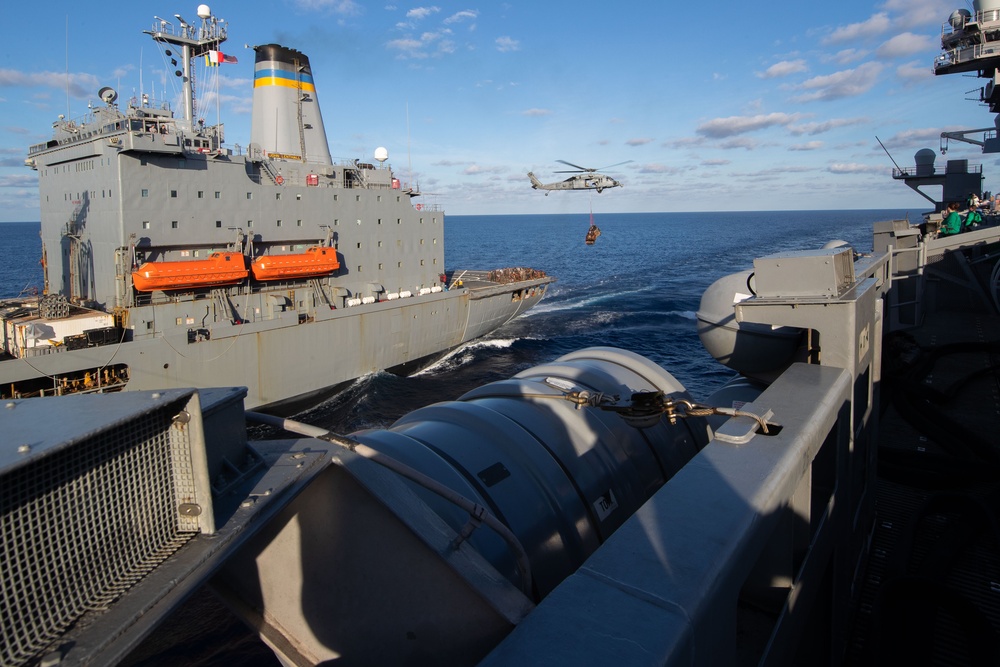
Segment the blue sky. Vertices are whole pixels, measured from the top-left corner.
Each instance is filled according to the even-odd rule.
[[[846,0],[831,3],[722,1],[711,3],[609,1],[379,3],[356,0],[272,0],[268,3],[228,0],[209,3],[215,15],[229,22],[229,40],[222,49],[240,62],[219,67],[219,106],[229,145],[249,142],[254,53],[243,44],[277,43],[300,50],[310,58],[333,157],[369,159],[376,146],[388,147],[392,167],[452,214],[560,213],[593,210],[604,212],[880,208],[927,209],[926,201],[890,177],[892,165],[874,137],[879,137],[902,167],[912,166],[914,153],[925,146],[939,152],[940,131],[993,126],[986,108],[974,101],[982,81],[962,75],[934,77],[931,66],[939,51],[941,26],[956,7],[972,8],[968,0]],[[142,31],[151,27],[154,16],[195,18],[197,3],[127,2],[110,11],[84,11],[80,3],[52,0],[40,5],[19,2],[5,8],[0,36],[0,220],[39,220],[37,181],[23,163],[28,145],[49,139],[57,115],[82,116],[102,85],[117,87],[123,101],[140,90],[140,62],[142,90],[176,99],[160,50]],[[558,159],[592,167],[632,161],[608,171],[626,185],[603,193],[557,192],[547,197],[531,188],[525,173],[533,170],[545,183],[560,179]],[[987,189],[1000,190],[1000,169],[974,147],[952,142],[946,159],[965,158],[985,165]],[[208,122],[216,121],[214,93],[200,91]]]

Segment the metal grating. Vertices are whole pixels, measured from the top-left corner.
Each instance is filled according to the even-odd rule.
[[[70,447],[51,452],[5,474],[0,483],[0,665],[21,665],[35,658],[86,612],[103,609],[192,537],[197,529],[197,517],[180,517],[177,505],[196,499],[189,428],[174,426],[171,417],[182,404],[147,413],[94,434]]]

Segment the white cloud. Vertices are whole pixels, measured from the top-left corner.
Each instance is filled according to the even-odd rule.
[[[519,41],[507,36],[503,36],[496,39],[495,43],[498,51],[503,52],[517,51],[520,47]]]
[[[55,88],[68,91],[71,96],[77,98],[86,98],[95,96],[100,84],[99,79],[95,75],[78,73],[67,75],[66,73],[54,72],[47,72],[27,73],[9,69],[0,69],[0,88],[14,86]]]
[[[497,166],[484,166],[473,164],[461,172],[466,175],[493,174],[502,174],[508,171],[507,167]]]
[[[696,129],[696,133],[703,136],[715,138],[729,137],[775,126],[787,126],[801,118],[801,114],[772,113],[749,116],[735,116],[713,119],[702,124]]]
[[[677,174],[684,171],[678,168],[658,163],[648,163],[640,166],[638,170],[639,173],[648,174]]]
[[[907,57],[917,54],[933,53],[939,47],[939,42],[926,35],[917,35],[909,32],[905,32],[891,38],[880,46],[876,52],[878,56],[885,58]]]
[[[521,112],[521,115],[532,117],[538,117],[550,115],[552,113],[550,109],[532,108]]]
[[[882,8],[891,12],[893,21],[897,28],[911,28],[919,26],[938,26],[942,24],[956,7],[970,5],[971,3],[952,0],[887,0],[882,4]]]
[[[897,67],[896,72],[897,76],[908,81],[916,81],[934,78],[932,68],[928,63],[917,61],[912,61]]]
[[[20,188],[29,187],[34,188],[38,186],[38,175],[33,173],[31,174],[11,174],[0,176],[0,187]],[[23,167],[24,161],[23,156],[19,161],[17,165]]]
[[[869,55],[869,51],[851,48],[841,50],[834,54],[826,56],[823,60],[828,62],[832,61],[841,65],[847,65],[862,60]]]
[[[835,174],[880,174],[884,175],[887,171],[886,166],[878,166],[855,163],[832,163],[827,168],[827,172]]]
[[[864,117],[833,119],[827,121],[797,124],[789,127],[790,133],[794,135],[814,135],[821,134],[842,127],[850,126],[868,122],[868,119]]]
[[[734,138],[721,143],[720,147],[724,149],[739,149],[752,150],[758,146],[758,142],[748,137],[737,137],[739,138]]]
[[[790,151],[809,151],[821,149],[824,145],[822,141],[812,141],[802,144],[794,144],[789,146],[788,149]]]
[[[885,33],[891,28],[891,23],[887,12],[881,12],[872,16],[865,21],[837,28],[822,41],[829,44],[869,38]]]
[[[429,7],[420,7],[409,10],[406,14],[407,18],[415,20],[422,20],[433,14],[441,11],[439,7],[435,6]]]
[[[773,64],[763,72],[758,72],[756,75],[760,78],[776,78],[806,71],[808,69],[804,60],[798,59],[791,61],[783,61]]]
[[[643,138],[635,138],[627,140],[625,144],[629,146],[639,146],[648,144],[654,141],[652,138],[641,137]]]
[[[796,88],[807,91],[811,91],[797,97],[794,101],[803,102],[822,100],[830,100],[856,96],[868,91],[875,85],[883,68],[882,64],[875,62],[867,62],[854,69],[849,69],[827,75],[817,76],[802,83]]]
[[[462,10],[444,19],[444,24],[449,24],[467,21],[474,21],[478,16],[478,11],[474,10]]]

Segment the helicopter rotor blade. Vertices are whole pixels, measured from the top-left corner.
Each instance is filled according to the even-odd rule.
[[[597,170],[582,167],[578,165],[568,162],[564,160],[556,160],[557,162],[573,167],[582,172],[591,172]]]
[[[593,171],[601,171],[633,162],[633,160],[630,160],[626,161],[603,167]]]

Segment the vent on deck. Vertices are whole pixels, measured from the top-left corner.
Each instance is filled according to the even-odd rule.
[[[89,611],[102,610],[198,532],[214,532],[198,396],[190,389],[150,394],[119,395],[113,404],[100,395],[64,397],[56,404],[45,398],[6,402],[0,409],[0,420],[6,439],[0,452],[0,665],[18,665],[35,660],[65,631]]]

